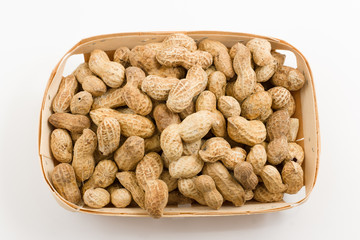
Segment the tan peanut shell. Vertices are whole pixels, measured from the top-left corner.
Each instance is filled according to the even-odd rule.
[[[280,173],[279,172],[274,166],[270,165],[266,165],[260,174],[262,181],[263,179],[264,184],[269,192],[274,193],[280,193],[285,192],[287,188],[286,185],[283,184]]]
[[[288,144],[289,148],[289,154],[287,158],[284,160],[289,161],[293,161],[297,163],[301,166],[304,160],[304,151],[302,147],[299,144],[295,143],[290,143]]]
[[[231,139],[237,142],[245,144],[251,146],[255,146],[253,145],[258,144],[264,141],[266,137],[266,130],[265,126],[261,121],[255,120],[249,121],[242,117],[238,116],[236,116],[228,118],[228,134]]]
[[[230,96],[235,98],[234,95],[234,86],[235,82],[229,82],[226,84],[225,93],[226,96]]]
[[[179,81],[179,79],[175,78],[169,78],[171,77],[165,78],[160,76],[154,75],[148,75],[143,81],[141,85],[141,90],[151,97],[151,98],[156,100],[163,101],[167,100],[170,91]]]
[[[264,66],[260,66],[255,69],[256,76],[257,80],[258,83],[267,81],[273,76],[277,69],[279,65],[278,61],[274,58],[273,58],[269,64]]]
[[[271,94],[272,100],[272,108],[276,110],[285,107],[289,102],[291,97],[291,93],[286,88],[282,87],[274,87],[266,91]]]
[[[162,217],[164,208],[166,207],[168,200],[168,189],[166,183],[161,180],[157,179],[155,180],[149,180],[147,183],[145,193],[145,208],[149,215],[153,217],[154,218],[158,218]]]
[[[170,91],[166,104],[168,108],[172,111],[177,113],[181,112],[187,108],[191,103],[194,97],[201,93],[206,88],[207,84],[207,79],[208,81],[207,75],[204,70],[200,67],[196,65],[189,70],[185,79],[180,80]]]
[[[156,106],[153,111],[153,116],[156,123],[156,125],[159,131],[161,132],[168,126],[172,124],[179,124],[181,121],[179,116],[177,113],[173,113],[173,112],[169,110],[165,104],[160,104]]]
[[[83,133],[80,137],[76,142],[74,146],[73,158],[72,165],[75,171],[76,176],[78,180],[82,182],[90,178],[93,173],[95,166],[94,153],[97,146],[97,139],[96,135],[92,130],[88,129],[84,129]]]
[[[70,108],[70,103],[78,87],[78,83],[75,78],[75,76],[71,74],[71,75],[62,78],[59,88],[52,103],[52,110],[56,113],[62,113],[69,112]]]
[[[195,154],[197,154],[201,147],[204,142],[205,141],[200,139],[194,142],[188,143],[183,143],[183,155],[187,156]]]
[[[167,206],[176,205],[181,205],[190,204],[194,201],[190,198],[188,197],[186,197],[177,190],[176,190],[169,192],[168,199],[168,201]]]
[[[266,149],[263,145],[259,144],[257,144],[251,148],[246,158],[246,162],[250,163],[252,166],[255,174],[259,175],[261,172],[266,163],[267,159]]]
[[[194,181],[196,179],[192,178],[184,178],[178,180],[178,188],[181,194],[185,196],[186,197],[193,199],[202,205],[207,205],[204,198],[203,194],[197,189],[195,184]]]
[[[284,166],[281,173],[284,184],[287,185],[287,189],[285,193],[292,194],[296,194],[301,189],[304,184],[304,177],[303,170],[301,167],[301,165],[296,162],[292,161],[287,161]]]
[[[114,108],[124,106],[126,105],[125,101],[123,97],[123,88],[119,88],[115,89],[111,89],[109,90],[104,94],[98,97],[94,98],[92,109],[105,108]]]
[[[241,105],[241,115],[249,120],[253,120],[255,119],[263,121],[264,120],[268,117],[268,112],[271,111],[272,101],[271,95],[267,92],[263,91],[259,92],[257,92],[251,95],[244,100]]]
[[[166,156],[164,153],[164,151],[161,155],[161,157],[163,161],[164,167],[168,169],[169,167],[170,161]]]
[[[265,91],[265,90],[262,84],[261,83],[257,83],[255,84],[254,93]]]
[[[246,156],[246,152],[243,148],[239,147],[234,147],[230,150],[232,151],[228,151],[228,157],[225,157],[227,158],[221,160],[225,167],[230,170],[233,170],[237,163],[245,161]]]
[[[254,190],[258,183],[258,178],[255,174],[251,163],[247,162],[241,162],[237,164],[234,169],[234,177],[238,180],[245,190]]]
[[[144,116],[149,114],[152,109],[152,102],[149,96],[148,96],[139,89],[146,74],[139,68],[135,67],[128,67],[125,71],[127,83],[123,88],[122,95],[123,93],[123,98],[127,106],[131,109],[135,111],[135,113],[139,114]]]
[[[100,96],[105,93],[107,89],[105,83],[94,74],[90,69],[88,65],[88,63],[81,63],[76,69],[73,73],[78,81],[82,86],[83,90],[93,94],[91,95],[95,97]]]
[[[214,65],[212,65],[206,69],[205,70],[206,74],[207,72],[208,78],[214,71],[215,73],[216,69]],[[224,75],[226,81],[226,76],[222,73],[222,75]]]
[[[238,182],[232,177],[228,171],[222,164],[218,162],[212,163],[205,163],[203,170],[203,174],[208,175],[215,181],[217,188],[224,198],[225,199],[231,202],[236,206],[240,206],[244,205],[245,201],[245,194],[244,190]]]
[[[113,58],[114,62],[120,63],[123,67],[127,68],[130,64],[129,58],[130,50],[128,47],[121,47],[115,50]]]
[[[175,161],[181,157],[183,152],[183,144],[180,136],[179,129],[179,125],[177,124],[172,124],[167,127],[161,134],[160,139],[160,145],[162,149],[164,154],[169,161],[170,162]]]
[[[241,110],[240,104],[239,103],[234,97],[228,96],[221,96],[218,101],[218,108],[225,118],[228,118],[234,116],[240,116]]]
[[[290,118],[290,127],[287,137],[288,142],[295,142],[298,132],[299,128],[299,119],[295,118]]]
[[[145,190],[146,189],[147,181],[152,180],[158,179],[160,176],[163,170],[163,165],[162,160],[159,154],[154,152],[149,152],[151,153],[146,154],[142,160],[138,163],[136,167],[136,171],[135,171],[138,184]]]
[[[109,57],[107,55],[104,51],[98,49],[94,49],[91,53],[89,60],[89,67],[91,71],[97,75],[104,81],[106,85],[112,88],[116,88],[120,87],[124,80],[125,70],[123,66],[119,63],[110,61]]]
[[[71,113],[76,114],[87,115],[90,111],[91,107],[93,103],[93,99],[91,94],[89,92],[85,91],[81,91],[74,95],[71,101],[70,106]]]
[[[291,95],[289,102],[280,110],[284,110],[288,111],[290,117],[294,114],[296,109],[296,105],[294,97]]]
[[[218,99],[222,96],[225,96],[225,92],[227,81],[226,82],[226,77],[222,72],[218,71],[214,71],[214,72],[209,75],[208,74],[208,79],[207,90],[208,90],[215,94],[216,98],[217,99]]]
[[[284,195],[283,193],[272,193],[267,190],[265,186],[259,184],[256,188],[254,192],[254,197],[253,197],[256,201],[264,203],[277,202],[282,200]]]
[[[180,119],[182,120],[186,118],[188,116],[194,113],[195,113],[195,105],[194,101],[191,101],[189,106],[184,109],[184,110],[179,113]]]
[[[110,203],[110,196],[109,192],[102,188],[97,188],[93,189],[88,189],[84,194],[83,198],[86,205],[92,208],[101,208],[105,206]]]
[[[233,86],[233,95],[237,100],[242,101],[254,92],[256,81],[256,76],[255,71],[251,68],[251,54],[249,49],[243,45],[239,44],[239,48],[235,56],[233,63],[233,68],[237,75],[237,79]]]
[[[204,165],[204,163],[201,159],[201,158],[196,155],[193,155],[189,156],[183,156],[178,159],[178,160],[170,162],[169,167],[169,172],[172,178],[190,178],[196,176],[202,169]]]
[[[202,110],[192,114],[185,118],[179,125],[179,132],[182,140],[186,142],[193,142],[198,140],[202,138],[207,134],[210,129],[216,122],[212,112],[206,110]]]
[[[106,117],[110,117],[114,118],[119,121],[121,128],[121,134],[126,137],[133,136],[137,136],[145,138],[152,136],[155,130],[155,127],[151,120],[150,120],[145,117],[133,114],[124,114],[112,109],[102,108],[90,111],[90,116],[93,121],[98,126]]]
[[[70,163],[72,160],[72,153],[73,149],[72,140],[70,135],[66,130],[60,129],[56,129],[52,131],[50,139],[50,145],[51,151],[55,159],[60,162],[65,163]]]
[[[196,43],[193,38],[190,37],[185,34],[181,33],[173,33],[175,34],[171,34],[164,39],[162,43],[162,46],[165,47],[177,47],[179,46],[184,47],[190,51],[194,51],[197,50],[197,46]]]
[[[144,156],[144,139],[136,136],[132,136],[128,138],[127,139],[120,148],[116,151],[114,155],[114,159],[119,169],[125,171],[134,170],[137,164]]]
[[[232,62],[227,47],[222,43],[218,41],[206,39],[199,43],[199,50],[205,51],[210,53],[211,54],[213,58],[214,64],[217,70],[223,72],[227,78],[232,78],[235,74],[232,66]]]
[[[295,91],[299,90],[304,86],[305,82],[305,78],[303,74],[298,70],[291,67],[285,66],[280,66],[272,78],[271,81],[275,86],[281,86],[289,90],[290,91]]]
[[[77,204],[81,201],[81,196],[79,188],[78,188],[73,167],[70,164],[66,163],[62,163],[56,166],[55,166],[51,174],[51,180],[57,192],[64,198],[68,201],[72,203]]]
[[[157,52],[156,58],[160,64],[166,67],[177,67],[181,66],[185,68],[185,69],[189,69],[195,66],[199,66],[204,69],[205,69],[212,65],[213,61],[213,58],[211,54],[207,52],[198,50],[192,52],[184,47],[180,46],[175,47],[171,46],[166,46]]]
[[[120,208],[124,208],[128,206],[131,202],[132,199],[131,194],[127,189],[123,188],[117,188],[110,191],[111,202],[115,207]]]
[[[271,44],[267,40],[258,38],[254,38],[247,42],[246,47],[248,47],[251,52],[253,56],[254,62],[259,66],[265,66],[271,64],[272,60],[274,59],[272,55],[271,54]]]
[[[251,190],[245,190],[245,200],[248,201],[252,200],[254,196],[254,192]]]
[[[114,118],[105,118],[98,126],[97,130],[98,146],[100,153],[106,156],[112,153],[119,147],[121,130],[119,122]]]
[[[136,176],[134,172],[124,171],[122,172],[117,172],[116,176],[121,184],[123,186],[130,192],[134,201],[143,209],[145,209],[145,194],[143,190],[139,185],[137,181]]]
[[[202,175],[197,177],[196,177],[194,181],[196,187],[203,195],[207,206],[208,206],[213,209],[217,210],[218,209],[222,206],[223,202],[223,197],[217,189],[214,181],[210,176],[206,175]]]
[[[169,171],[165,170],[164,169],[159,178],[159,179],[165,182],[168,188],[169,193],[170,192],[176,189],[178,185],[178,180],[177,178],[173,178],[170,174]]]
[[[145,139],[144,140],[145,153],[152,152],[157,152],[161,151],[160,140],[160,135],[161,134],[157,133],[152,136],[152,137]]]
[[[56,128],[60,128],[65,129],[71,132],[82,133],[83,130],[90,127],[90,121],[88,117],[81,115],[75,115],[68,113],[55,113],[50,116],[48,120],[50,124],[54,126]]]

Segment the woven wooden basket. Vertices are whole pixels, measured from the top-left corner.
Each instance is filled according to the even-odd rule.
[[[288,209],[299,205],[307,200],[315,184],[319,165],[320,143],[319,122],[315,91],[312,73],[309,64],[303,55],[294,47],[285,41],[273,38],[250,34],[242,33],[207,31],[183,32],[198,41],[207,38],[220,41],[228,47],[232,46],[237,42],[245,42],[253,38],[263,38],[269,41],[274,49],[291,51],[295,55],[298,69],[305,75],[306,82],[303,88],[299,91],[294,93],[297,108],[294,116],[300,119],[300,125],[298,139],[304,139],[297,142],[303,146],[305,154],[305,161],[303,166],[305,178],[305,195],[293,202],[260,203],[253,201],[246,202],[244,206],[240,207],[236,207],[229,205],[222,206],[219,210],[213,210],[205,206],[198,205],[166,207],[164,211],[164,217],[212,216],[218,216],[251,214],[273,212]],[[40,114],[39,137],[39,152],[41,168],[45,180],[58,203],[67,210],[102,215],[129,216],[148,216],[147,212],[140,208],[115,208],[109,207],[101,209],[93,209],[86,206],[77,206],[67,201],[57,193],[50,180],[50,174],[54,167],[55,162],[52,157],[50,149],[50,136],[52,129],[47,120],[51,114],[51,104],[59,86],[67,60],[73,55],[83,54],[86,61],[90,52],[95,49],[101,49],[111,53],[116,49],[123,46],[129,47],[130,49],[137,45],[153,42],[161,42],[168,35],[175,32],[137,32],[135,33],[121,33],[97,36],[85,39],[78,43],[68,51],[55,67],[48,81],[44,95]]]

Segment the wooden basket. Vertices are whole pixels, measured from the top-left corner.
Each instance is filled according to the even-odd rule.
[[[247,41],[253,38],[263,38],[269,41],[274,49],[291,51],[295,55],[298,69],[303,73],[306,79],[306,83],[302,89],[294,94],[297,105],[295,116],[300,119],[300,125],[298,139],[304,139],[298,143],[304,147],[305,157],[304,165],[305,187],[305,193],[303,198],[297,201],[293,202],[259,203],[254,201],[247,202],[243,207],[236,207],[228,205],[222,207],[218,210],[213,210],[208,207],[198,205],[166,207],[164,211],[164,217],[212,216],[218,216],[251,214],[273,212],[288,209],[299,205],[307,200],[315,184],[319,165],[320,143],[319,122],[315,91],[312,73],[309,64],[303,55],[294,47],[285,41],[273,38],[243,33],[208,31],[189,31],[191,32],[183,32],[198,41],[207,38],[220,41],[228,47],[232,46],[237,42]],[[45,180],[58,203],[67,210],[102,215],[125,216],[148,216],[147,212],[140,208],[113,208],[93,209],[86,206],[78,206],[69,202],[60,196],[54,188],[50,180],[50,175],[55,163],[52,157],[50,149],[50,135],[52,129],[47,120],[51,114],[51,104],[59,86],[63,73],[66,62],[70,56],[82,53],[87,61],[90,52],[95,49],[101,49],[110,53],[119,47],[126,46],[131,49],[135,46],[153,42],[161,42],[168,35],[175,32],[138,32],[136,33],[122,33],[96,36],[82,40],[69,50],[59,62],[54,69],[48,81],[44,95],[40,114],[39,137],[39,153],[42,172]]]

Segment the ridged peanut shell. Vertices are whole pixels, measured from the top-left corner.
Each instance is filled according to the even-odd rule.
[[[132,198],[131,194],[127,189],[123,188],[117,188],[110,192],[111,193],[110,198],[111,196],[111,202],[115,207],[120,208],[124,208],[128,206],[131,202]]]
[[[211,208],[216,210],[218,209],[222,206],[223,202],[223,197],[217,189],[214,181],[210,176],[206,175],[203,175],[196,177],[194,181],[196,188],[203,194],[206,204]]]
[[[93,99],[91,94],[89,92],[85,91],[81,91],[74,95],[71,101],[70,106],[71,113],[76,114],[87,115],[90,111],[91,107],[93,103]]]
[[[241,162],[237,164],[234,169],[234,176],[240,183],[244,188],[246,190],[254,190],[258,183],[258,178],[255,174],[253,169],[252,164],[251,164],[247,162]]]
[[[170,174],[169,171],[165,170],[161,173],[161,174],[159,178],[159,179],[163,181],[167,184],[168,190],[170,192],[176,189],[178,185],[178,180],[177,178],[173,178]]]
[[[72,155],[73,147],[72,140],[70,135],[66,130],[60,129],[56,129],[52,131],[50,139],[50,145],[51,151],[55,159],[60,162],[65,163],[70,163],[72,160]]]
[[[286,185],[283,184],[281,176],[279,172],[274,166],[270,165],[266,165],[260,174],[262,181],[263,179],[264,184],[269,192],[274,193],[280,193],[285,192],[287,188]]]
[[[88,65],[88,63],[81,63],[76,69],[73,73],[78,81],[82,86],[83,90],[88,92],[93,96],[95,97],[100,96],[105,93],[107,89],[105,83],[100,79],[93,73],[91,71]]]
[[[289,156],[284,160],[289,161],[293,161],[297,163],[301,166],[304,160],[304,151],[302,147],[299,144],[295,143],[290,143],[288,144],[289,148]]]
[[[269,163],[274,164],[272,165],[277,165],[279,164],[289,157],[289,147],[286,136],[282,136],[282,137],[274,139],[272,142],[271,140],[267,147],[267,155]]]
[[[272,108],[276,110],[284,107],[289,103],[291,96],[291,95],[290,91],[283,87],[274,87],[266,91],[271,94],[272,100]]]
[[[181,121],[179,115],[170,111],[165,104],[160,104],[156,106],[153,111],[153,116],[156,123],[156,125],[159,131],[161,132],[167,127],[172,124],[179,124]]]
[[[126,105],[125,101],[123,97],[123,88],[119,88],[115,89],[111,89],[109,90],[104,94],[98,97],[94,98],[92,109],[105,108],[114,108],[124,106]]]
[[[157,179],[158,180],[149,180],[147,183],[145,193],[145,208],[151,217],[155,218],[159,218],[162,217],[165,206],[166,207],[168,200],[168,189],[166,183],[161,180]]]
[[[246,47],[248,47],[251,52],[253,56],[254,62],[259,66],[265,66],[271,64],[272,60],[274,59],[272,55],[271,54],[271,46],[270,42],[264,39],[256,38],[254,38],[247,42]]]
[[[152,136],[152,137],[145,139],[144,138],[145,153],[152,152],[157,152],[161,151],[160,140],[160,135],[161,134],[157,133]]]
[[[52,103],[52,110],[56,113],[62,113],[69,112],[70,108],[70,103],[78,87],[78,83],[75,78],[76,77],[72,74],[70,75],[62,78],[59,88]]]
[[[228,152],[231,148],[230,144],[225,140],[222,138],[218,137],[214,137],[207,140],[202,147],[203,148],[199,151],[199,155],[201,159],[205,162],[216,162],[216,161],[224,159],[227,155],[227,150]]]
[[[268,81],[275,73],[279,65],[278,61],[275,58],[271,60],[271,61],[268,65],[262,66],[257,67],[255,70],[257,81],[259,83]]]
[[[281,86],[289,90],[290,91],[295,91],[299,90],[304,86],[305,82],[305,78],[303,74],[298,70],[291,67],[285,66],[281,66],[273,76],[271,80],[272,83],[276,86]]]
[[[295,142],[296,140],[296,138],[298,133],[299,127],[299,123],[300,125],[299,119],[295,118],[290,118],[290,127],[287,137],[288,142]]]
[[[221,98],[220,97],[225,95],[226,83],[227,85],[226,77],[222,72],[218,71],[215,71],[209,75],[208,78],[207,90],[208,90],[215,94],[216,98],[217,99]]]
[[[181,194],[185,196],[186,197],[193,199],[202,205],[207,205],[204,198],[203,194],[197,189],[195,184],[194,181],[195,178],[186,178],[182,179],[179,179],[178,182],[178,188]]]
[[[204,165],[204,163],[201,159],[201,158],[196,155],[192,155],[190,156],[184,156],[180,157],[177,161],[174,161],[170,162],[169,167],[169,172],[172,178],[190,178],[196,176],[202,169]]]
[[[230,150],[228,150],[225,158],[221,159],[222,162],[226,168],[230,170],[234,170],[234,167],[239,163],[245,161],[246,155],[247,154],[245,150],[243,148],[239,147],[235,147]]]
[[[195,154],[197,154],[200,149],[202,145],[205,141],[200,139],[194,142],[188,143],[187,142],[183,143],[183,155],[187,156]]]
[[[280,110],[284,110],[288,111],[290,117],[294,114],[296,109],[296,105],[294,97],[291,95],[289,102]]]
[[[93,189],[88,189],[84,194],[83,198],[86,205],[92,208],[101,208],[105,206],[110,203],[110,196],[109,192],[102,188],[97,188]]]
[[[108,117],[110,118],[105,118],[98,126],[97,130],[98,146],[100,153],[106,156],[112,153],[119,147],[120,139],[121,128],[119,122],[114,118],[112,118]]]
[[[144,139],[136,136],[132,136],[128,138],[127,139],[119,149],[115,151],[114,158],[115,162],[116,162],[119,169],[125,171],[134,170],[137,164],[144,156],[145,149],[144,144]]]
[[[134,172],[125,171],[123,172],[117,172],[116,176],[121,184],[123,186],[130,192],[134,201],[143,209],[145,209],[145,195],[144,191],[139,185],[137,181],[136,176]]]
[[[292,194],[296,194],[301,189],[304,184],[304,177],[303,170],[300,165],[296,162],[292,161],[287,161],[284,166],[281,173],[284,184],[287,185],[287,189],[285,193]]]
[[[148,75],[143,81],[141,86],[141,90],[151,97],[151,98],[156,100],[163,101],[167,100],[170,91],[179,81],[179,79],[175,78],[165,78],[160,76],[154,75]]]
[[[66,163],[61,163],[54,168],[51,174],[51,180],[57,192],[64,198],[68,201],[72,203],[77,204],[81,201],[81,196],[80,191],[77,185],[74,169],[73,168],[70,164]]]
[[[146,189],[147,181],[152,180],[158,179],[160,176],[163,170],[163,165],[162,160],[159,154],[154,152],[149,152],[151,153],[146,154],[142,160],[138,163],[136,167],[136,171],[135,171],[138,184],[145,190]]]
[[[179,129],[179,125],[177,124],[172,124],[167,127],[161,134],[160,139],[160,145],[162,149],[164,154],[169,161],[170,162],[174,161],[178,159],[182,156],[183,150],[183,144],[180,136]]]
[[[182,140],[186,142],[193,142],[198,140],[204,137],[208,132],[215,122],[214,118],[213,113],[209,111],[203,110],[204,111],[199,111],[190,115],[183,120],[179,125],[179,133],[181,137]]]
[[[272,103],[272,99],[270,94],[268,92],[262,91],[261,92],[257,92],[251,95],[244,100],[241,105],[241,115],[246,118],[250,120],[258,119],[261,120],[265,119],[269,110],[271,110]]]
[[[177,190],[176,190],[169,192],[169,193],[167,206],[177,205],[181,205],[190,204],[194,201],[191,198],[187,197],[186,197]]]
[[[190,51],[194,51],[197,50],[197,46],[196,43],[193,38],[190,37],[182,33],[175,33],[169,35],[163,40],[162,45],[164,47],[177,47],[179,46],[184,47]]]
[[[259,143],[251,148],[246,158],[246,162],[250,163],[252,166],[255,174],[259,175],[264,167],[267,160],[267,156],[265,147]]]
[[[281,110],[274,112],[270,117],[267,122],[267,130],[270,140],[272,140],[276,138],[280,138],[282,136],[287,136],[289,131],[290,125],[290,118],[288,112],[285,110]]]
[[[109,186],[114,182],[116,178],[116,174],[118,171],[118,169],[115,162],[111,160],[101,160],[96,166],[93,175],[90,177],[93,179],[96,186],[97,187],[105,188]]]
[[[245,144],[251,146],[253,146],[260,143],[264,141],[266,137],[266,131],[265,126],[261,121],[255,120],[249,121],[242,117],[238,116],[236,116],[228,118],[228,134],[231,139],[237,142]]]
[[[126,68],[127,67],[130,65],[129,57],[130,51],[131,50],[127,47],[121,47],[117,49],[116,49],[113,56],[114,62],[118,62],[119,63]]]
[[[277,202],[282,200],[284,195],[283,193],[272,193],[267,190],[265,186],[259,184],[256,188],[254,192],[254,200],[258,201],[259,202],[266,203]]]
[[[68,130],[71,132],[82,133],[83,130],[90,127],[90,121],[88,117],[81,115],[75,115],[68,113],[55,113],[50,116],[48,120],[50,124],[54,126],[56,128],[60,128]]]
[[[239,103],[234,97],[228,96],[221,96],[218,101],[218,107],[219,111],[223,114],[225,118],[228,118],[234,116],[240,116],[241,110],[240,104]]]

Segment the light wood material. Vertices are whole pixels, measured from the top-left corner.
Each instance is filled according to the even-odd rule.
[[[206,38],[221,41],[228,47],[232,46],[237,42],[245,42],[256,37],[267,39],[272,44],[272,49],[287,50],[293,52],[296,57],[298,69],[303,73],[306,79],[306,83],[302,89],[294,94],[297,107],[294,117],[300,118],[300,125],[298,139],[303,139],[297,143],[304,147],[305,157],[304,167],[305,183],[305,196],[298,201],[294,202],[260,203],[252,201],[248,202],[242,207],[236,207],[228,205],[222,207],[218,210],[213,210],[205,206],[194,205],[190,206],[166,207],[164,213],[164,217],[220,216],[231,215],[243,215],[272,212],[288,209],[299,205],[305,202],[308,198],[315,184],[319,166],[320,142],[320,138],[318,112],[313,77],[309,64],[303,55],[294,47],[285,41],[274,38],[250,34],[242,33],[207,31],[192,31],[188,32],[182,32],[193,38],[198,42]],[[59,62],[51,73],[44,95],[40,113],[39,134],[39,150],[40,162],[44,178],[58,203],[67,210],[102,215],[131,216],[137,217],[144,216],[148,216],[146,212],[139,208],[114,208],[92,209],[86,206],[78,206],[71,203],[62,198],[55,190],[50,180],[50,174],[54,166],[54,161],[51,157],[50,148],[50,140],[51,128],[47,120],[51,114],[51,104],[59,86],[66,62],[70,56],[78,54],[83,54],[86,61],[91,51],[95,49],[101,49],[106,51],[111,56],[115,49],[125,46],[132,48],[137,45],[153,42],[160,42],[168,35],[175,32],[137,32],[135,33],[122,33],[96,36],[82,40],[69,50]]]

